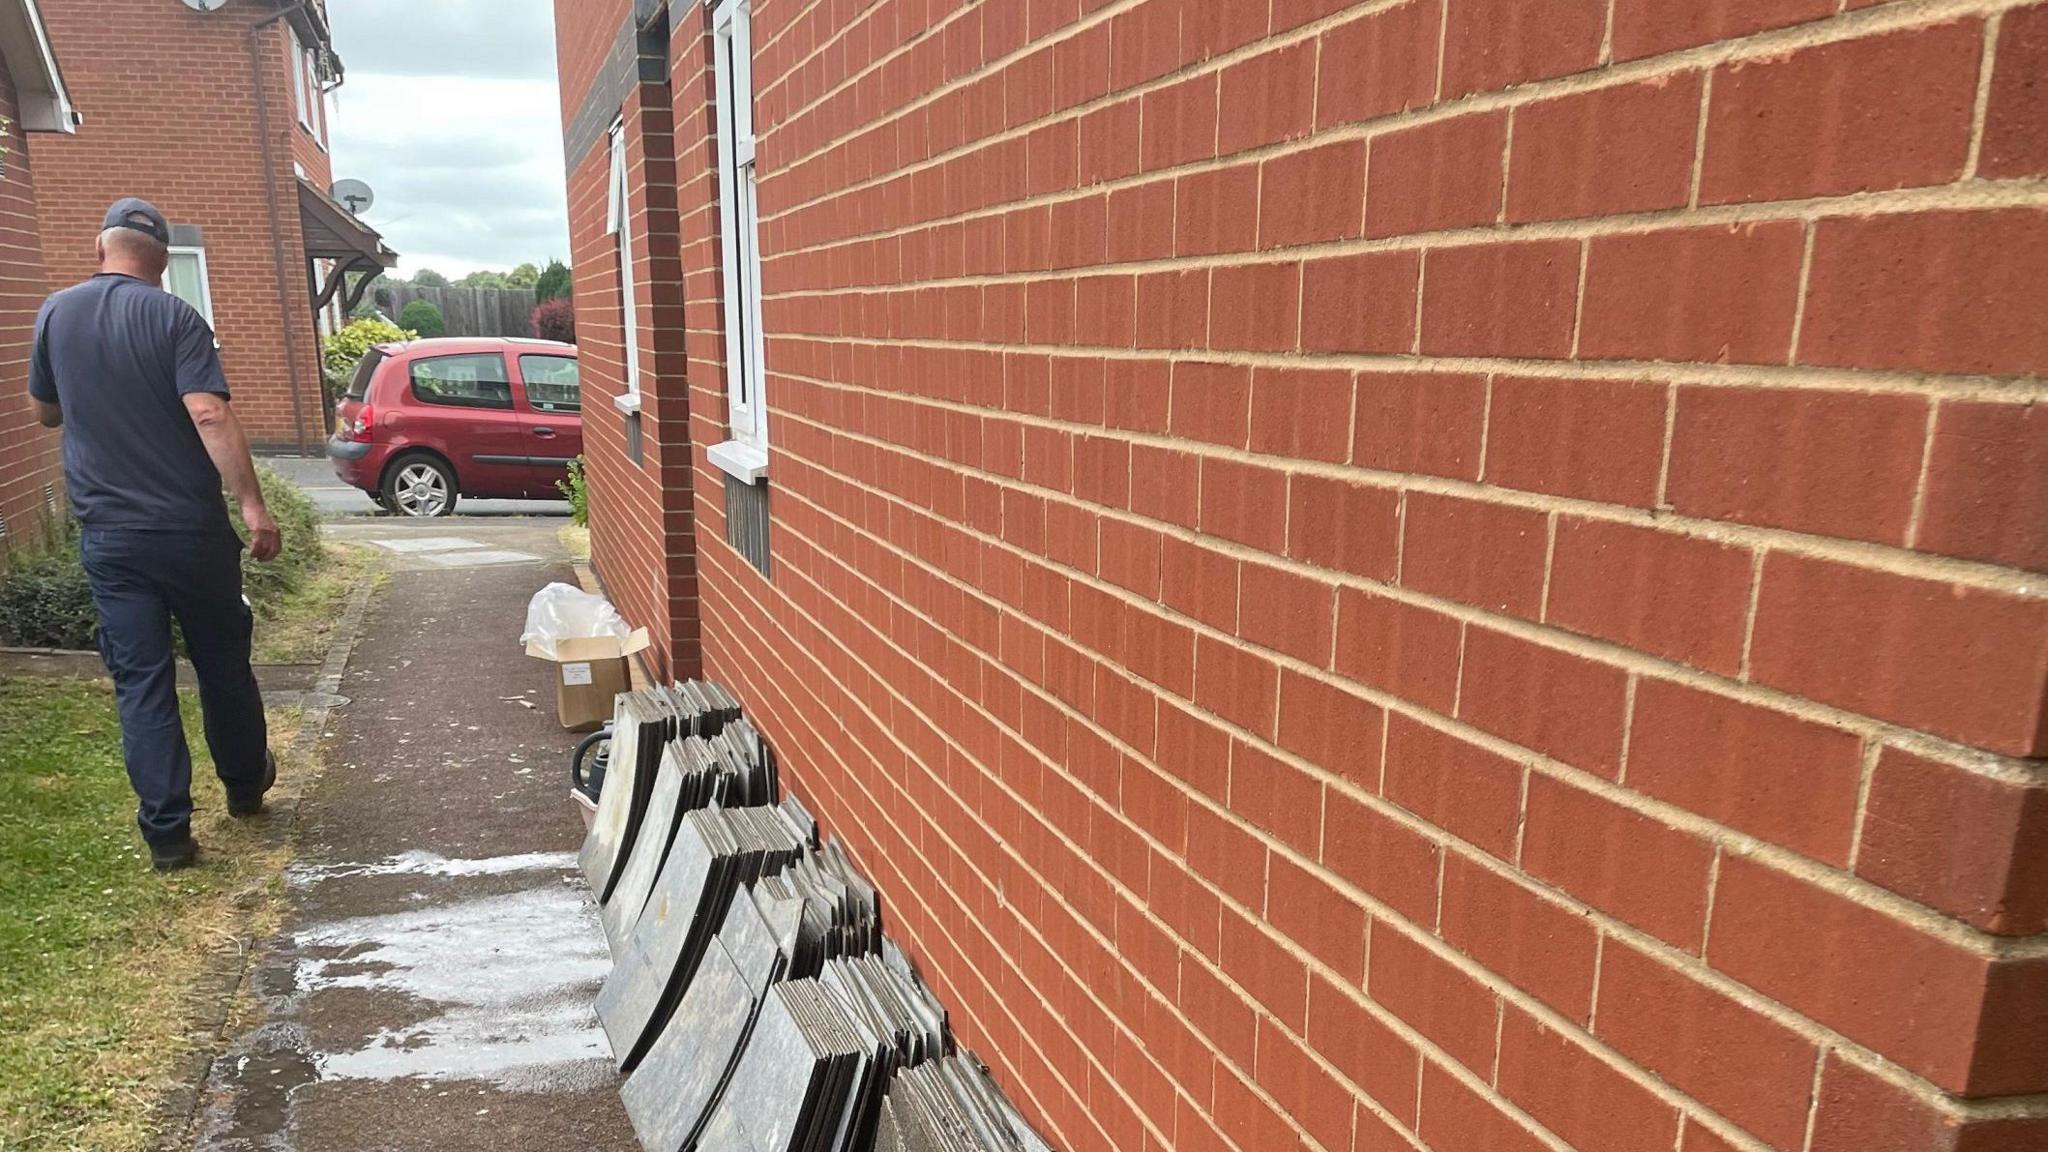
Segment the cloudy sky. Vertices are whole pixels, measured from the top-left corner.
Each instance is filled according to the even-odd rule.
[[[335,96],[331,127],[334,174],[368,181],[377,202],[364,216],[402,257],[397,273],[408,276],[427,266],[455,278],[479,268],[502,269],[569,255],[551,0],[329,0],[329,15],[347,78]]]

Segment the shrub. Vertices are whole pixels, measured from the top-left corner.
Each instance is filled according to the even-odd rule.
[[[355,320],[326,338],[323,353],[323,372],[330,398],[337,399],[344,393],[360,361],[371,347],[378,344],[413,339],[416,334],[399,328],[383,318],[374,314],[365,318]]]
[[[537,287],[540,274],[539,268],[533,262],[526,262],[519,265],[504,276],[508,286],[514,288],[533,289]]]
[[[556,299],[567,299],[572,296],[573,288],[570,269],[558,260],[551,260],[539,276],[534,289],[537,304]]]
[[[257,477],[268,508],[284,537],[280,555],[268,563],[258,562],[245,553],[242,564],[244,591],[259,614],[269,615],[285,595],[299,587],[306,577],[325,563],[326,557],[319,531],[319,514],[309,498],[284,476],[267,466],[257,465]],[[246,528],[231,501],[230,512],[236,528],[246,537]]]
[[[422,268],[410,279],[412,284],[419,287],[449,287],[451,282],[448,277],[431,268]]]
[[[418,334],[421,338],[433,338],[443,336],[446,330],[444,319],[438,307],[427,299],[415,299],[406,304],[399,317],[399,325]]]
[[[567,299],[551,299],[540,304],[531,312],[530,323],[531,331],[535,337],[573,344],[575,340],[575,317],[573,303]]]
[[[568,500],[573,523],[579,527],[588,527],[588,484],[583,457],[579,456],[569,462],[566,478],[556,482],[556,486]]]

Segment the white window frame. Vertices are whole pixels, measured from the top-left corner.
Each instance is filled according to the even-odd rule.
[[[623,117],[610,129],[610,163],[606,231],[616,234],[621,298],[622,341],[626,391],[613,399],[614,406],[624,413],[638,413],[641,409],[641,373],[636,293],[631,236],[631,214],[628,189],[628,169]]]
[[[307,98],[309,61],[307,52],[295,29],[287,26],[287,32],[292,55],[295,108],[300,125],[312,131]]]
[[[749,483],[759,482],[768,472],[768,438],[763,353],[762,302],[752,64],[750,0],[713,0],[712,14],[718,148],[726,386],[730,439],[709,449],[710,461],[734,477]]]
[[[198,262],[200,302],[198,310],[210,328],[214,326],[214,318],[210,287],[210,274],[207,262],[205,247],[173,245],[169,247],[169,254],[173,257],[184,255],[195,256]]]

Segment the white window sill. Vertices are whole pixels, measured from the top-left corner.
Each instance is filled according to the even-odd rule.
[[[711,463],[735,478],[749,484],[758,483],[768,473],[768,457],[763,449],[753,444],[735,440],[729,440],[710,447],[707,453]]]
[[[638,414],[641,410],[641,394],[636,391],[612,397],[612,403],[615,408],[623,413],[629,414]]]

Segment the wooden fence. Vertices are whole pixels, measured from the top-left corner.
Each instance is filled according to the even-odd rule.
[[[492,336],[525,337],[531,335],[530,315],[535,305],[533,290],[451,287],[421,287],[408,284],[378,284],[371,286],[379,308],[394,320],[398,320],[407,303],[415,299],[429,300],[441,311],[447,336]]]

